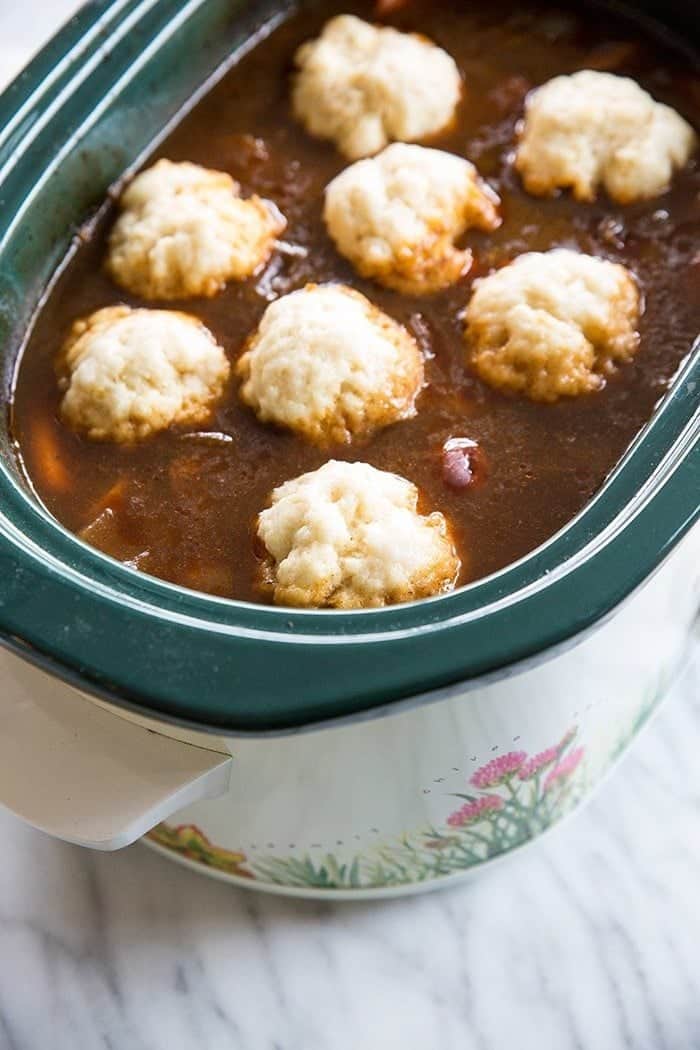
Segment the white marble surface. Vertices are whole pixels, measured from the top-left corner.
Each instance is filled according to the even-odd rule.
[[[534,849],[455,890],[379,905],[304,904],[239,892],[171,865],[139,845],[117,855],[94,855],[45,839],[0,811],[0,1050],[400,1050],[700,1050],[700,675],[696,669],[686,680],[589,808]],[[77,6],[70,0],[0,1],[0,76],[10,76],[36,44]]]
[[[53,842],[0,814],[3,862],[0,868],[0,1049],[5,1050],[292,1050],[526,1050],[687,1050],[700,1047],[700,676],[696,671],[674,696],[588,809],[523,855],[456,889],[377,905],[304,904],[238,891],[168,863],[139,845],[115,855],[91,854]]]

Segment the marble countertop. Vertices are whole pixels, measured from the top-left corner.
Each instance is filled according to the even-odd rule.
[[[378,905],[291,902],[235,890],[172,865],[138,845],[115,855],[91,854],[47,839],[0,812],[4,860],[0,870],[0,1050],[344,1050],[590,1050],[700,1050],[700,674],[696,665],[588,809],[529,851],[457,889]],[[4,0],[0,4],[0,80],[11,77],[31,53],[77,6],[73,0],[30,0],[29,7]]]
[[[171,864],[139,845],[117,854],[94,854],[50,840],[0,812],[3,863],[0,869],[0,1050],[377,1050],[698,1050],[700,1046],[700,717],[700,674],[696,665],[588,808],[530,850],[456,889],[379,904],[305,903],[239,891]]]

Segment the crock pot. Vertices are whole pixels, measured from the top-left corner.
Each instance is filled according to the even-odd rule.
[[[202,596],[139,574],[85,546],[48,515],[18,472],[5,419],[0,439],[0,801],[32,825],[68,841],[99,849],[116,849],[143,837],[163,854],[236,884],[292,894],[358,897],[399,893],[448,883],[532,841],[585,799],[652,713],[682,663],[700,600],[700,462],[700,349],[694,348],[651,420],[593,501],[547,544],[501,572],[444,597],[379,611],[344,613],[273,609]],[[98,0],[87,5],[0,98],[0,337],[2,397],[8,403],[14,363],[37,306],[81,224],[221,69],[284,16],[286,4],[227,0]],[[687,38],[699,35],[692,3],[638,4]]]

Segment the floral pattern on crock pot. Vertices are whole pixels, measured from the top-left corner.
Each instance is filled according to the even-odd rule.
[[[576,745],[577,728],[571,728],[557,744],[532,755],[520,749],[500,755],[475,770],[467,782],[465,791],[452,795],[453,807],[440,826],[429,827],[387,842],[344,862],[331,852],[320,861],[309,856],[266,856],[251,860],[242,852],[234,853],[212,845],[201,831],[193,826],[174,828],[162,823],[149,836],[155,843],[219,871],[278,886],[341,890],[387,888],[432,880],[459,873],[522,845],[558,821],[575,806],[585,792],[584,747]]]
[[[182,825],[174,827],[162,822],[147,836],[161,846],[174,852],[194,862],[234,876],[250,879],[255,877],[252,872],[245,867],[246,855],[239,851],[230,851],[212,844],[204,833],[195,825]]]

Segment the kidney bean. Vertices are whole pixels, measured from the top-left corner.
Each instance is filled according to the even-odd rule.
[[[442,467],[443,479],[450,487],[458,489],[465,489],[479,483],[483,480],[485,469],[484,455],[478,443],[468,438],[451,438],[444,443],[442,450]]]

